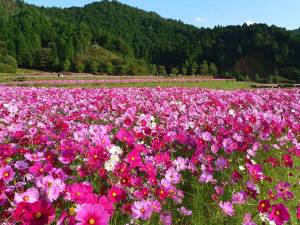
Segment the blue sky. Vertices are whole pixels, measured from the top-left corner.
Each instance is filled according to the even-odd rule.
[[[229,25],[242,24],[246,22],[251,23],[266,23],[270,25],[274,24],[278,26],[285,27],[289,29],[295,29],[300,27],[300,0],[118,0],[120,2],[146,10],[156,12],[162,16],[168,18],[179,19],[187,23],[200,27],[212,27],[216,25]],[[73,6],[81,6],[96,1],[94,0],[25,0],[26,2],[38,5],[66,7]]]

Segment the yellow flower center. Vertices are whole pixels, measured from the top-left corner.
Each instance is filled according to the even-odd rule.
[[[116,197],[117,195],[116,191],[115,193],[114,191],[112,194],[113,197]]]
[[[37,212],[35,215],[36,220],[37,219],[41,218],[42,214],[41,212]]]
[[[280,215],[280,211],[279,210],[275,210],[277,211],[275,212],[278,217]]]
[[[96,155],[94,155],[93,158],[96,159],[99,157]]]
[[[77,213],[75,213],[75,209],[76,208],[73,207],[69,208],[69,215],[73,216]]]
[[[133,162],[135,159],[135,157],[132,156],[131,159]]]
[[[265,203],[262,203],[261,206],[263,209],[265,207]]]
[[[95,220],[94,219],[90,219],[89,222],[89,224],[93,225],[94,223],[95,225]]]
[[[24,201],[28,201],[29,200],[29,196],[24,196],[23,199]]]
[[[79,196],[82,194],[80,192],[76,192],[76,195]]]
[[[4,177],[8,177],[9,175],[8,171],[7,173],[6,171],[4,174]]]

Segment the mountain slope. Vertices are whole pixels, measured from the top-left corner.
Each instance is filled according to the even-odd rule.
[[[102,72],[107,69],[107,65],[103,69],[101,60],[97,60],[96,56],[92,57],[88,56],[92,46],[97,46],[118,56],[124,60],[115,60],[109,63],[108,67],[113,66],[115,71],[120,70],[124,72],[141,71],[138,67],[143,67],[142,72],[147,73],[156,73],[155,68],[159,65],[164,65],[169,73],[175,67],[182,73],[194,73],[199,70],[200,65],[206,60],[217,65],[221,77],[248,75],[254,78],[258,73],[264,81],[271,75],[280,75],[286,77],[291,77],[295,80],[300,79],[300,38],[292,32],[285,29],[263,24],[221,27],[216,27],[212,29],[197,28],[175,20],[165,19],[152,12],[148,12],[113,1],[104,0],[81,7],[62,8],[45,8],[26,4],[21,1],[13,1],[15,5],[7,16],[0,15],[0,40],[5,41],[8,53],[16,58],[21,67],[36,67],[49,70],[71,70],[78,71],[78,68],[90,71],[93,66],[94,72]],[[10,5],[12,0],[0,0],[0,6]],[[287,71],[293,71],[293,75],[289,75]]]

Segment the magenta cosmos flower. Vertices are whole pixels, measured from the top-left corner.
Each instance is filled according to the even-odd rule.
[[[258,211],[261,213],[265,213],[269,212],[270,207],[271,209],[270,201],[268,200],[262,200],[260,201],[259,202],[258,207]]]
[[[229,216],[233,216],[235,213],[235,211],[232,203],[230,202],[224,202],[223,204],[222,200],[219,204],[219,205],[222,209],[225,214]]]
[[[93,204],[95,205],[89,204],[84,204],[77,212],[75,219],[78,221],[77,225],[108,225],[109,219],[109,215],[102,206],[103,205],[97,204]]]
[[[297,219],[300,220],[300,203],[297,208]]]
[[[48,202],[44,200],[42,201],[37,201],[33,203],[21,202],[21,203],[17,205],[17,208],[14,214],[14,219],[15,217],[16,221],[20,222],[25,225],[42,225],[51,224],[55,216],[55,211],[52,205]]]
[[[290,217],[290,214],[287,208],[281,203],[272,206],[272,211],[269,215],[269,219],[272,221],[274,221],[276,225],[282,225],[289,221]]]
[[[125,199],[126,198],[126,194],[124,190],[121,188],[115,186],[111,188],[108,193],[108,197],[111,202],[116,203],[117,203]]]
[[[86,202],[87,199],[86,199],[89,195],[93,194],[93,188],[90,184],[80,183],[76,183],[67,187],[67,193],[70,199],[76,203],[82,204]]]

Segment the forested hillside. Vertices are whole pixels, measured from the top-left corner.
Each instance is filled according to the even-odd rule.
[[[300,37],[293,32],[285,29],[263,24],[221,27],[216,27],[212,29],[197,28],[175,20],[165,19],[152,12],[148,12],[113,1],[106,0],[90,4],[82,8],[76,7],[62,9],[38,7],[26,4],[22,1],[0,0],[0,40],[4,43],[7,54],[15,58],[20,67],[50,70],[64,70],[68,71],[116,74],[164,74],[168,73],[193,74],[205,74],[209,73],[222,77],[236,77],[241,80],[248,79],[267,81],[288,79],[296,81],[300,81]]]

